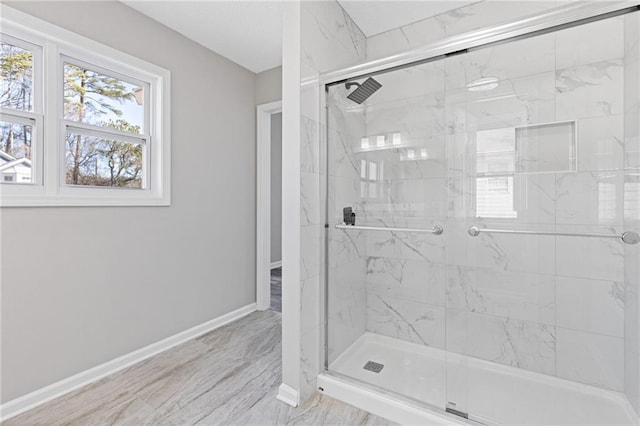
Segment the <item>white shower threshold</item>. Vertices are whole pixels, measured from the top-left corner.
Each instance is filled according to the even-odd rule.
[[[328,395],[403,424],[428,424],[432,425],[465,424],[467,420],[438,411],[432,411],[406,401],[416,400],[444,409],[446,402],[447,365],[449,365],[449,382],[450,392],[458,398],[467,398],[466,405],[470,418],[489,424],[510,425],[582,425],[623,426],[638,425],[638,419],[625,396],[621,393],[474,358],[462,356],[437,349],[367,332],[358,339],[330,365],[329,374],[319,376],[318,385]],[[378,374],[362,368],[369,360],[385,365]],[[357,382],[369,383],[373,388],[358,387]],[[394,393],[403,396],[408,400],[393,398]],[[393,394],[387,394],[375,388],[387,390]]]

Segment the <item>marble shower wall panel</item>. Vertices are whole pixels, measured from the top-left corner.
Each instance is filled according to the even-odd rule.
[[[301,20],[302,36],[301,45],[303,61],[311,69],[319,73],[329,72],[354,65],[366,58],[366,38],[351,18],[336,1],[304,1],[301,7]]]
[[[328,265],[330,270],[340,266],[358,261],[366,256],[367,236],[364,231],[352,230],[340,230],[329,228],[329,252]]]
[[[462,118],[467,122],[462,124],[455,122],[447,122],[448,128],[459,129],[470,132],[530,125],[555,121],[555,101],[554,72],[549,72],[504,80],[494,90],[471,92],[466,89],[452,91],[447,101],[447,108],[456,108],[456,102],[463,101],[466,113]],[[461,117],[458,115],[453,115],[453,119]]]
[[[445,178],[424,178],[422,179],[404,179],[384,180],[374,183],[368,182],[369,188],[375,185],[375,197],[368,197],[363,205],[368,221],[391,219],[403,220],[417,224],[432,219],[440,219],[446,214],[445,207],[446,195]],[[385,166],[388,163],[374,162]]]
[[[321,175],[318,173],[312,173],[302,172],[300,180],[301,194],[301,224],[303,227],[308,226],[320,225],[323,221],[323,217],[322,201],[320,198],[320,193]]]
[[[624,41],[624,16],[620,16],[595,22],[588,25],[577,26],[554,33],[555,39],[555,68],[560,69],[572,68],[580,65],[596,63],[611,60],[617,60],[624,57],[625,46]],[[601,36],[606,33],[606,37]]]
[[[429,264],[444,264],[446,259],[445,242],[443,235],[439,236],[428,234],[409,233],[390,231],[371,233],[368,237],[366,243],[366,255],[370,257],[378,257],[403,260],[413,260],[423,262]],[[404,227],[406,222],[388,222],[380,220],[378,225],[386,227]]]
[[[394,298],[368,293],[367,298],[367,331],[392,337],[399,339],[442,349],[446,348],[445,341],[445,307],[429,305],[424,303]]]
[[[328,201],[335,215],[328,218],[331,224],[335,224],[337,205],[357,203],[357,192],[348,190],[356,187],[352,181],[358,177],[351,146],[352,140],[359,140],[361,131],[357,123],[365,120],[354,119],[354,113],[348,118],[333,115],[327,118],[336,132],[324,138],[326,124],[320,112],[325,89],[311,82],[322,73],[353,65],[364,60],[366,52],[366,38],[336,1],[306,1],[301,3],[300,19],[301,37],[301,177],[301,319],[301,372],[300,399],[302,403],[312,396],[316,389],[315,381],[320,369],[321,352],[320,343],[321,333],[320,290],[325,281],[323,264],[329,262],[329,279],[344,280],[343,285],[335,286],[328,296],[337,298],[328,303],[335,308],[328,313],[330,326],[339,333],[331,335],[337,340],[336,348],[346,347],[364,332],[366,295],[362,278],[364,274],[364,263],[358,250],[360,235],[329,234],[330,258],[324,259],[325,206]],[[337,179],[351,180],[337,198],[326,187],[327,173],[331,174],[333,188],[337,186]],[[325,170],[327,147],[323,146],[325,139],[330,143],[329,152],[334,153],[339,161],[329,161],[329,165],[338,164],[337,170]],[[339,303],[350,301],[352,308]]]
[[[301,268],[301,279],[305,280],[320,276],[322,272],[324,261],[323,249],[324,243],[324,227],[320,225],[314,226],[303,226],[301,229],[301,244],[300,248]]]
[[[620,338],[624,338],[624,310],[625,294],[624,283],[620,281],[610,281],[558,276],[557,281],[556,297],[557,309],[556,319],[558,327],[606,335]]]
[[[554,326],[556,313],[555,280],[554,275],[546,275],[534,273],[502,271],[498,272],[490,268],[457,266],[449,266],[447,286],[447,307],[454,309],[508,318]]]
[[[551,375],[556,375],[556,332],[555,327],[511,318],[480,314],[469,312],[467,316],[467,339],[466,344],[467,354],[479,358],[524,369]]]
[[[320,154],[321,150],[320,143],[322,133],[320,124],[309,117],[303,116],[301,118],[301,172],[320,174],[324,172],[325,165],[320,160],[321,156]]]
[[[437,41],[443,38],[502,23],[511,22],[516,19],[539,13],[557,6],[554,1],[532,1],[518,2],[480,1],[475,3],[383,33],[369,37],[367,41],[367,58],[371,60],[381,58],[408,50],[418,48]]]
[[[466,54],[453,56],[446,59],[446,83],[447,91],[464,88],[466,84],[480,78],[489,77],[494,77],[501,81],[513,80],[523,77],[547,73],[555,71],[555,34],[552,33],[521,40],[515,43],[507,43],[477,50],[472,50]],[[517,61],[512,60],[517,57]]]
[[[329,365],[359,337],[363,334],[366,328],[366,320],[367,300],[365,276],[366,260],[360,259],[337,267],[329,271],[328,302],[328,318],[329,331],[328,335]]]
[[[621,226],[623,219],[623,205],[624,180],[623,171],[612,170],[605,172],[588,172],[560,173],[556,175],[556,222],[559,226],[570,225],[585,225],[596,226],[600,225]]]
[[[444,80],[445,76],[444,63],[440,61],[436,61],[373,77],[382,84],[382,88],[377,92],[366,102],[367,114],[367,131],[372,135],[400,132],[402,136],[401,146],[420,145],[425,138],[444,133]]]
[[[590,171],[621,170],[624,166],[624,115],[611,115],[599,117],[584,118],[579,121],[579,140],[580,144],[578,148],[577,169],[580,171]]]
[[[497,272],[503,271],[533,273],[551,275],[556,274],[556,240],[551,236],[482,233],[477,237],[468,239],[466,246],[467,251],[465,260],[469,267],[490,268]]]
[[[556,100],[557,120],[571,120],[597,116],[623,114],[624,91],[623,62],[621,58],[581,65],[565,69],[557,69],[556,74]]]
[[[603,335],[583,332],[557,327],[557,362],[558,376],[564,378],[620,391],[624,390],[624,339]]]
[[[624,244],[620,240],[614,239],[581,238],[576,237],[556,237],[557,261],[557,275],[568,277],[585,278],[622,282],[624,274]],[[594,228],[587,228],[586,232],[594,231]],[[585,228],[576,230],[580,232],[585,232]]]
[[[375,296],[400,300],[410,301],[443,307],[445,306],[445,293],[446,269],[444,265],[430,263],[418,260],[412,260],[396,259],[388,257],[368,257],[366,274],[368,298]]]

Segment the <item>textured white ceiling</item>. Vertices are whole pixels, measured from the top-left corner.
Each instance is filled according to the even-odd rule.
[[[282,59],[282,3],[278,1],[161,1],[152,1],[120,0],[127,5],[223,56],[256,73],[281,65]]]
[[[282,1],[270,0],[256,1],[234,0],[203,0],[195,1],[173,0],[120,0],[129,6],[221,55],[256,73],[281,65],[282,61]],[[337,0],[357,24],[367,37],[418,21],[474,2],[466,0],[427,0],[415,1],[393,0],[380,1],[362,0]]]
[[[353,0],[338,0],[338,1],[367,37],[391,30],[451,10],[479,1],[459,0],[438,0],[406,1],[399,0],[389,1]]]

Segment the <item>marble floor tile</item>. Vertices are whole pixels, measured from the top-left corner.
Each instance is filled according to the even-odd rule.
[[[272,268],[270,278],[271,292],[270,309],[277,312],[282,312],[282,268]]]
[[[281,313],[262,310],[190,341],[184,343],[121,371],[4,422],[2,426],[63,425],[174,426],[181,425],[362,425],[381,426],[393,423],[351,406],[319,394],[301,407],[293,408],[275,399],[281,380]]]

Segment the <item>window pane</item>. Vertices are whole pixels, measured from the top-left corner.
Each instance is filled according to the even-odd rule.
[[[31,183],[33,179],[31,159],[32,151],[32,126],[9,122],[4,121],[0,121],[1,142],[0,143],[0,182],[5,183]]]
[[[33,54],[32,52],[4,42],[0,42],[0,57],[1,79],[0,90],[0,107],[29,111],[33,111]]]
[[[104,127],[109,127],[124,131],[138,134],[143,132],[144,116],[144,89],[140,87],[107,75],[68,63],[64,63],[64,119]]]
[[[143,180],[143,145],[134,143],[100,138],[71,133],[67,133],[66,140],[66,154],[65,158],[66,183],[72,185],[101,186],[131,188],[142,188]]]

